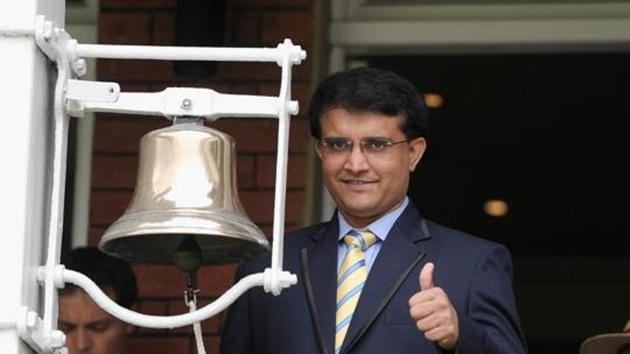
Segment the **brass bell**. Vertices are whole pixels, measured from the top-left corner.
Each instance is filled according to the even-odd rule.
[[[217,130],[204,126],[201,118],[177,118],[172,126],[147,133],[141,140],[137,180],[134,194],[124,214],[107,229],[100,242],[99,246],[104,252],[133,262],[159,264],[174,264],[185,270],[191,271],[201,264],[217,265],[255,259],[269,252],[269,243],[262,231],[248,218],[239,199],[236,180],[235,145],[232,137]]]

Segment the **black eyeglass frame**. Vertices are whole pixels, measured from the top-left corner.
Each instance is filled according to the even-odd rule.
[[[375,137],[371,138],[360,139],[359,144],[362,153],[381,153],[387,151],[392,147],[399,144],[410,142],[413,139],[406,139],[398,141],[393,141],[387,138],[378,138]],[[326,138],[318,140],[319,145],[324,148],[325,152],[332,154],[338,154],[351,152],[354,148],[354,141],[346,138]],[[339,143],[343,145],[335,147],[333,144],[337,144]]]

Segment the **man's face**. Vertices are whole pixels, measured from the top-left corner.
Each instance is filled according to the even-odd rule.
[[[410,172],[414,170],[426,148],[426,140],[419,137],[409,142],[393,145],[375,154],[360,148],[360,141],[368,141],[372,139],[384,139],[391,142],[405,141],[407,136],[399,129],[403,119],[369,112],[352,112],[339,108],[328,110],[321,120],[322,141],[338,138],[343,138],[352,141],[354,148],[346,153],[331,153],[318,143],[316,149],[322,161],[322,169],[326,185],[338,208],[351,225],[355,227],[364,227],[398,206],[403,200],[408,188]]]
[[[66,335],[66,345],[70,354],[118,354],[123,353],[125,338],[126,334],[132,330],[131,326],[115,318],[103,310],[82,290],[78,289],[59,297],[59,327]],[[106,289],[106,294],[115,300],[112,289]]]

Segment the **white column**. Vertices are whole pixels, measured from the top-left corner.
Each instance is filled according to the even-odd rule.
[[[20,340],[14,328],[5,325],[14,321],[20,306],[26,306],[41,313],[38,306],[40,289],[35,279],[35,268],[43,263],[44,246],[46,241],[49,181],[49,163],[52,126],[52,94],[54,83],[54,69],[37,47],[31,34],[35,15],[42,14],[61,25],[64,23],[65,2],[60,0],[0,1],[0,52],[2,56],[0,63],[0,102],[2,127],[0,131],[0,163],[2,167],[0,174],[0,221],[1,229],[0,265],[3,287],[0,296],[0,347],[3,354],[31,353],[28,346]]]
[[[82,118],[77,120],[75,163],[73,192],[72,209],[72,220],[66,220],[64,224],[71,225],[72,235],[70,244],[73,248],[87,245],[89,233],[89,222],[92,156],[93,138],[93,131],[95,120],[93,113],[88,113]],[[97,43],[98,0],[88,0],[88,7],[83,3],[68,9],[68,17],[65,28],[70,35],[80,43]],[[91,58],[86,60],[87,64],[87,74],[80,79],[91,80],[96,80],[96,60]]]

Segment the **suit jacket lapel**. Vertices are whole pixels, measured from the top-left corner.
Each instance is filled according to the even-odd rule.
[[[371,269],[354,314],[347,334],[340,352],[347,353],[365,333],[387,304],[408,275],[424,256],[424,251],[415,243],[430,237],[426,231],[426,225],[411,202],[392,228]]]
[[[305,289],[312,292],[312,297],[307,294],[307,298],[311,309],[311,314],[317,318],[312,318],[315,329],[322,332],[315,335],[321,335],[325,349],[321,352],[334,353],[334,344],[336,301],[337,246],[338,232],[338,223],[335,216],[327,227],[311,236],[313,243],[302,251],[303,269],[305,282],[310,282],[310,284],[305,284]],[[304,270],[304,265],[308,268]]]

